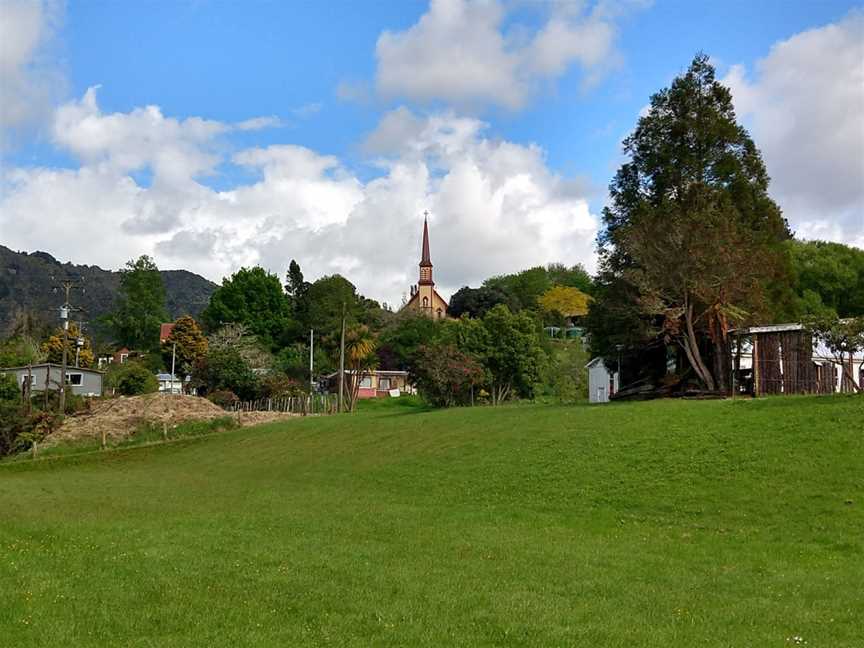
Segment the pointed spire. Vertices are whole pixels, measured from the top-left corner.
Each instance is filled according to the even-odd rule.
[[[428,212],[424,212],[424,223],[422,245],[422,255],[420,263],[420,266],[432,266],[430,252],[428,229]]]

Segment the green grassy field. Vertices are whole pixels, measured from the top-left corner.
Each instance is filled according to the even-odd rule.
[[[221,433],[168,444],[0,466],[0,646],[257,646],[338,645],[372,646],[519,645],[558,646],[863,646],[864,634],[864,399],[851,397],[789,398],[754,401],[633,403],[593,407],[520,406],[432,411],[388,403],[351,416],[309,419]]]

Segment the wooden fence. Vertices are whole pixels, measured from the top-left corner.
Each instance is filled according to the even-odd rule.
[[[264,398],[256,400],[237,402],[228,409],[233,412],[269,411],[276,412],[282,412],[303,415],[323,415],[336,414],[338,410],[338,396],[330,394],[314,394],[309,395],[290,397]]]

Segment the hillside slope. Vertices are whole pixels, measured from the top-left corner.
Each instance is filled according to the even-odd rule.
[[[788,398],[755,401],[630,403],[596,407],[521,406],[424,412],[394,404],[353,415],[297,420],[170,445],[37,463],[0,465],[0,592],[0,634],[12,645],[234,646],[238,645],[463,646],[793,646],[844,648],[859,645],[864,565],[863,399],[854,397]]]
[[[104,270],[97,266],[76,265],[69,263],[62,264],[46,252],[18,253],[0,244],[0,335],[5,334],[21,313],[28,312],[49,323],[57,322],[58,295],[52,292],[55,284],[51,277],[78,279],[83,276],[86,292],[75,294],[75,304],[86,309],[86,318],[92,322],[111,310],[119,285],[119,272]],[[166,290],[166,306],[171,317],[175,318],[183,314],[198,315],[206,306],[217,285],[202,277],[184,270],[161,271]]]

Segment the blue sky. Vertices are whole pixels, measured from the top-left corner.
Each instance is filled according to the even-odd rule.
[[[441,0],[437,15],[427,2],[200,2],[38,2],[41,30],[11,54],[14,75],[3,79],[3,94],[20,99],[28,118],[4,115],[2,210],[0,214],[0,243],[24,249],[45,248],[59,257],[117,267],[130,255],[149,252],[165,267],[188,267],[216,279],[244,264],[261,263],[281,274],[291,257],[298,257],[313,277],[337,271],[350,275],[367,294],[395,301],[413,279],[417,223],[423,204],[433,212],[433,252],[444,287],[451,290],[520,265],[555,261],[593,263],[593,235],[609,181],[621,161],[620,144],[653,94],[686,68],[696,51],[708,52],[732,91],[780,189],[778,198],[799,233],[861,244],[864,238],[862,195],[849,185],[834,191],[826,214],[818,196],[800,192],[795,170],[784,169],[796,133],[836,118],[827,105],[821,122],[803,123],[815,106],[789,109],[794,128],[780,133],[772,125],[785,120],[770,113],[809,99],[782,79],[791,73],[800,87],[831,69],[833,86],[848,105],[842,113],[853,143],[823,152],[833,164],[851,167],[850,185],[863,178],[864,90],[848,89],[862,78],[855,41],[863,39],[860,8],[849,2],[635,2],[569,4],[511,3],[462,6],[461,0]],[[53,204],[72,234],[56,239],[10,226]],[[75,240],[75,224],[89,208],[109,221],[118,246],[98,245],[90,232]],[[567,39],[552,42],[544,64],[536,56],[538,36],[552,25],[565,25]],[[24,19],[28,4],[13,0],[5,5],[7,24]],[[161,122],[143,126],[132,117],[147,106],[158,106]],[[278,118],[277,126],[244,130],[232,125],[259,117]],[[204,136],[189,132],[190,117],[223,125]],[[442,141],[465,128],[456,149],[442,153]],[[513,66],[513,74],[483,85],[502,69],[497,60]],[[466,31],[446,20],[444,8],[471,25]],[[233,215],[219,211],[234,198],[245,207]],[[441,69],[434,66],[457,48],[462,53]],[[93,86],[99,86],[88,109],[81,98]],[[292,192],[306,196],[297,206],[288,206]],[[394,37],[389,51],[382,43],[386,31]],[[245,231],[231,228],[249,215]],[[483,199],[499,205],[487,213]],[[480,61],[471,71],[461,63]]]

